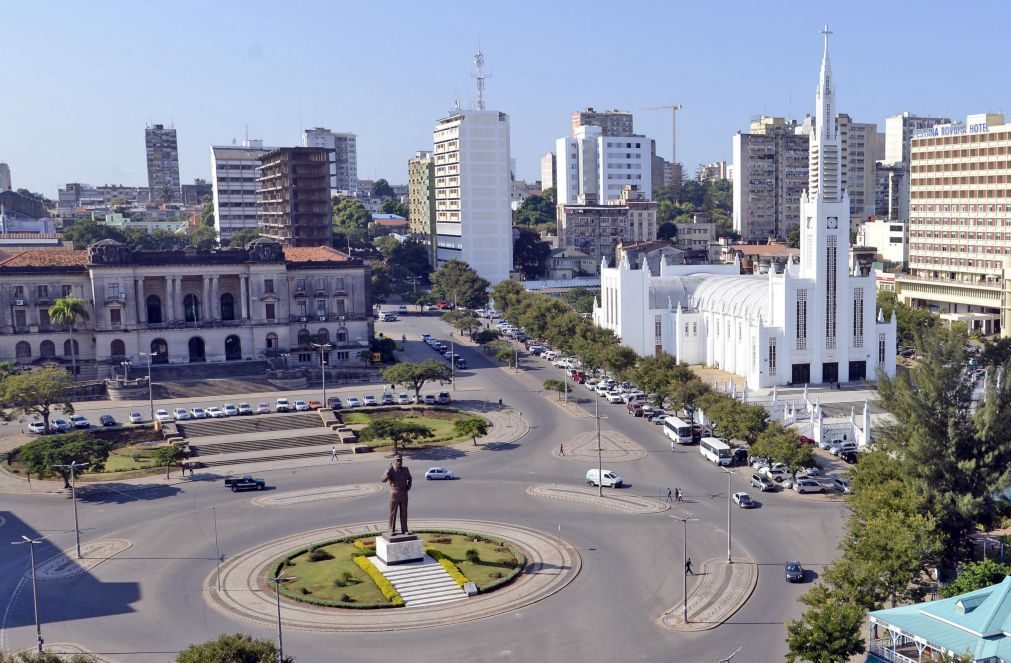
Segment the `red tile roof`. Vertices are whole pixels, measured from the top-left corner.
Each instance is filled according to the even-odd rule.
[[[0,261],[0,268],[11,267],[81,267],[88,265],[87,250],[25,250],[14,254]]]
[[[333,261],[344,262],[350,259],[348,255],[329,247],[323,246],[316,247],[284,247],[284,256],[286,261],[290,263],[307,262],[322,262]]]

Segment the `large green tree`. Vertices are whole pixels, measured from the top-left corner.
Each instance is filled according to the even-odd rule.
[[[593,304],[598,295],[599,291],[581,287],[577,287],[565,291],[562,295],[561,299],[568,304],[580,314],[588,315],[592,313]]]
[[[537,232],[526,229],[519,229],[518,234],[513,246],[513,260],[514,268],[522,272],[525,278],[532,280],[544,277],[546,266],[546,261],[552,250],[549,243],[541,239]]]
[[[377,418],[361,432],[361,440],[366,441],[388,439],[392,441],[394,454],[398,452],[398,447],[403,447],[420,440],[433,438],[434,434],[430,428],[422,424],[391,417]]]
[[[378,303],[384,303],[390,292],[391,288],[389,271],[386,265],[382,263],[376,262],[371,265],[371,275],[370,280],[371,294],[374,301]]]
[[[26,464],[28,473],[41,477],[60,476],[64,481],[64,488],[70,488],[70,470],[57,465],[68,465],[76,461],[78,464],[91,463],[86,471],[101,471],[111,449],[110,443],[99,439],[84,431],[77,431],[66,434],[40,437],[17,449],[14,453],[17,460]]]
[[[211,201],[205,204],[201,213],[201,225],[207,227],[214,228],[215,226],[214,203]]]
[[[373,186],[372,193],[372,197],[377,198],[394,198],[396,195],[391,185],[390,186],[386,179],[381,178],[376,180]]]
[[[812,447],[801,444],[799,436],[794,430],[786,428],[778,423],[771,423],[759,434],[749,450],[749,455],[770,458],[775,462],[785,463],[793,473],[803,467],[811,467],[814,462]]]
[[[403,362],[382,370],[383,379],[392,384],[400,384],[408,386],[414,390],[416,400],[425,384],[433,381],[446,382],[452,380],[452,371],[446,363],[434,360],[428,360],[418,363]]]
[[[477,444],[476,439],[487,435],[490,429],[490,425],[488,421],[481,417],[474,416],[455,421],[453,426],[455,435],[463,437],[472,437],[473,446]]]
[[[379,211],[380,213],[397,215],[406,218],[409,216],[409,209],[407,205],[393,198],[390,198],[383,201],[380,206]]]
[[[228,247],[244,248],[252,241],[262,236],[257,228],[245,228],[234,233],[228,238]]]
[[[72,243],[74,249],[83,250],[95,242],[106,239],[111,239],[124,243],[129,243],[124,232],[116,228],[99,223],[92,219],[88,218],[78,220],[64,229],[63,235],[64,241]]]
[[[962,566],[955,581],[941,587],[939,592],[942,597],[951,597],[985,588],[1003,581],[1007,576],[1011,575],[1011,565],[993,560],[988,557],[980,561],[969,562]]]
[[[254,639],[244,634],[223,634],[214,640],[200,644],[193,644],[178,654],[177,663],[278,663],[278,652],[276,646],[270,640]],[[285,656],[281,663],[294,663],[294,657]]]
[[[74,408],[69,399],[70,390],[75,382],[63,369],[51,367],[42,367],[4,376],[0,385],[3,401],[10,409],[7,414],[7,418],[22,415],[39,416],[48,432],[50,417],[55,412],[74,414]]]
[[[183,443],[177,443],[159,447],[156,452],[155,457],[157,464],[165,466],[166,470],[166,478],[170,478],[170,472],[172,465],[176,465],[186,458],[187,454]]]
[[[807,607],[801,619],[787,623],[787,642],[789,649],[786,659],[791,663],[800,661],[814,663],[847,663],[851,657],[864,652],[865,647],[860,628],[865,616],[865,610],[840,592],[831,590],[822,585],[818,585],[800,598]]]
[[[891,319],[893,311],[896,317],[897,333],[897,339],[900,344],[910,346],[915,344],[917,334],[938,325],[940,317],[926,309],[913,308],[899,302],[895,293],[887,290],[878,290],[876,297],[877,308],[883,313],[886,321]]]
[[[71,293],[54,301],[47,312],[52,322],[57,325],[67,325],[70,343],[72,370],[72,374],[76,379],[77,373],[77,344],[74,338],[74,326],[79,319],[85,321],[90,319],[86,302]]]
[[[212,250],[218,246],[217,235],[215,228],[202,225],[193,230],[189,235],[189,240],[192,246],[200,250]]]
[[[532,195],[524,199],[518,209],[513,212],[513,224],[520,226],[540,226],[544,225],[551,226],[555,225],[556,216],[554,203],[542,195]]]
[[[367,236],[368,226],[372,219],[371,215],[360,200],[341,196],[334,199],[333,204],[334,231],[353,234],[353,239],[359,240]]]
[[[489,282],[482,278],[467,263],[453,259],[448,262],[431,274],[432,292],[439,298],[457,305],[469,308],[479,308],[487,305]]]

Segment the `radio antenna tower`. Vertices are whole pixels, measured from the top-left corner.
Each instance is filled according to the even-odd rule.
[[[477,109],[482,111],[485,110],[485,101],[484,97],[485,87],[485,80],[491,77],[491,74],[486,74],[484,68],[485,60],[480,48],[474,58],[475,68],[475,72],[472,76],[476,79],[477,87]]]

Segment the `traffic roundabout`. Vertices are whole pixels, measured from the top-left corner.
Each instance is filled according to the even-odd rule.
[[[514,611],[551,597],[575,579],[581,569],[581,560],[575,548],[565,541],[534,529],[503,523],[466,520],[429,519],[411,523],[418,530],[461,531],[508,542],[525,557],[525,567],[513,581],[489,594],[480,594],[449,604],[380,610],[363,610],[322,606],[281,598],[285,628],[318,632],[381,632],[417,629],[463,623]],[[278,560],[293,550],[324,541],[382,531],[384,524],[377,522],[366,522],[314,530],[261,544],[239,554],[221,565],[220,572],[212,572],[204,581],[204,595],[212,607],[229,617],[270,627],[277,622],[277,596],[268,586],[267,579],[274,576]]]

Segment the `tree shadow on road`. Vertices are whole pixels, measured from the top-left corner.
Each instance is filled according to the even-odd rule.
[[[95,504],[118,504],[137,501],[146,501],[174,496],[182,492],[178,485],[158,484],[149,484],[141,486],[124,483],[105,483],[99,486],[91,486],[77,489],[77,497],[82,501]]]

